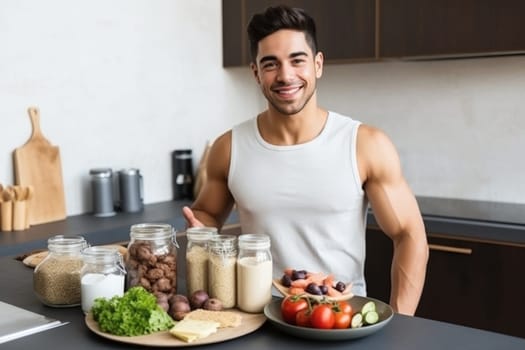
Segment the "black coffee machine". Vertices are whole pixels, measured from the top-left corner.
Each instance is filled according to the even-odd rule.
[[[175,200],[188,199],[193,200],[193,194],[194,178],[193,173],[192,150],[188,149],[180,149],[172,152],[172,167],[174,198]]]

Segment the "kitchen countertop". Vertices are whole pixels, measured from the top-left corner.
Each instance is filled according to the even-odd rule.
[[[416,197],[424,219],[427,233],[433,235],[454,236],[471,239],[513,244],[525,245],[525,204],[501,203],[430,197]],[[47,238],[56,234],[79,234],[84,236],[88,241],[95,240],[103,244],[128,240],[130,226],[137,223],[148,222],[162,222],[171,224],[177,231],[183,231],[185,226],[181,211],[183,206],[191,203],[188,201],[168,201],[145,205],[143,212],[133,213],[118,213],[113,217],[101,218],[88,214],[70,216],[65,220],[33,226],[27,230],[15,232],[0,232],[0,256],[23,254],[34,250],[47,248]],[[237,212],[233,212],[226,223],[230,224],[238,222]],[[371,210],[368,217],[368,224],[372,226],[378,226]]]
[[[274,348],[285,349],[338,349],[373,350],[377,349],[410,350],[474,349],[478,350],[489,349],[525,349],[525,339],[495,333],[426,319],[395,314],[391,322],[378,332],[362,339],[329,342],[325,341],[315,341],[298,338],[282,333],[268,321],[258,330],[248,335],[221,343],[206,345],[208,349],[269,349]],[[139,348],[105,339],[91,332],[84,323],[84,316],[80,307],[66,308],[50,308],[40,303],[33,293],[32,286],[32,270],[10,257],[1,257],[0,262],[0,276],[2,276],[2,288],[0,288],[0,300],[31,311],[69,323],[59,327],[2,344],[1,348],[7,350],[24,349],[52,349],[56,350],[73,348],[77,350],[92,349],[120,349]],[[178,285],[184,290],[183,276],[185,269],[183,257],[186,243],[184,233],[178,237],[181,248],[178,255]],[[98,241],[98,236],[91,244],[107,243]],[[114,232],[110,230],[106,233],[113,236]],[[118,232],[114,236],[119,237]]]

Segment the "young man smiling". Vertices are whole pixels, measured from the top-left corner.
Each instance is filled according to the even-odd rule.
[[[302,10],[280,6],[268,8],[265,12],[252,17],[248,29],[252,58],[251,69],[257,83],[268,102],[268,108],[257,116],[238,125],[219,137],[213,144],[207,165],[207,181],[191,208],[185,207],[183,212],[189,226],[221,226],[236,203],[243,233],[265,233],[271,237],[275,277],[281,277],[284,268],[289,267],[319,272],[331,272],[340,280],[352,282],[353,294],[366,295],[364,272],[366,222],[368,203],[372,208],[380,228],[393,240],[394,256],[392,263],[390,304],[396,312],[412,315],[416,310],[424,283],[428,251],[424,226],[416,200],[403,176],[397,151],[389,139],[382,131],[320,107],[317,103],[316,83],[323,73],[323,55],[317,48],[314,20]]]

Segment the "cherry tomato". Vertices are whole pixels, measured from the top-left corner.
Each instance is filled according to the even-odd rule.
[[[319,304],[313,308],[310,319],[312,327],[322,329],[329,329],[333,328],[335,321],[335,314],[330,305],[326,304]]]
[[[346,301],[336,301],[334,305],[334,311],[339,311],[343,313],[349,314],[351,316],[353,313],[353,309],[351,305]]]
[[[308,308],[300,311],[296,314],[296,324],[297,326],[306,327],[312,327],[310,316],[311,318],[311,313],[309,309]]]
[[[336,311],[335,313],[334,311],[335,319],[335,320],[333,328],[338,329],[345,329],[350,327],[352,317],[350,313],[345,313],[341,311]]]
[[[281,311],[284,321],[290,324],[296,324],[296,315],[299,311],[303,310],[308,309],[308,303],[305,298],[300,296],[294,295],[290,295],[283,299],[281,303]]]

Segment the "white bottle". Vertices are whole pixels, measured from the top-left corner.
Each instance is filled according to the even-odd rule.
[[[237,260],[237,304],[238,308],[246,312],[255,313],[259,313],[263,311],[265,305],[271,301],[272,295],[272,258],[270,250],[270,237],[264,234],[243,234],[238,237],[239,252]]]

